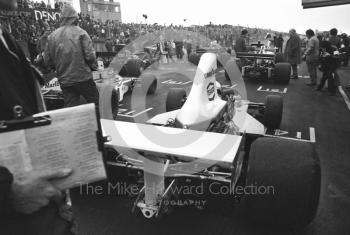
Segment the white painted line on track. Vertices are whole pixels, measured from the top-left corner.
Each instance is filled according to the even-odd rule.
[[[144,110],[133,115],[122,114],[118,114],[118,116],[126,117],[130,118],[134,118],[153,109],[154,108],[149,108],[145,110]],[[127,112],[130,113],[135,111],[129,111],[131,112]]]
[[[301,139],[301,132],[297,132],[297,136],[295,136],[299,139]]]
[[[299,75],[298,78],[303,78],[307,79],[311,77],[308,75]]]
[[[350,110],[350,100],[346,93],[344,91],[342,87],[340,86],[339,85],[338,89],[344,100],[349,110]]]
[[[313,127],[308,128],[310,129],[310,140],[312,143],[316,143],[315,128]]]

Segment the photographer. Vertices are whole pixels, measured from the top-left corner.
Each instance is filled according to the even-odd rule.
[[[339,54],[337,50],[332,45],[330,41],[324,40],[320,42],[320,51],[321,49],[320,58],[320,69],[323,73],[323,75],[321,81],[316,90],[319,91],[324,87],[326,81],[328,81],[328,87],[329,95],[333,97],[336,93],[336,86],[335,82],[336,76],[336,72],[339,62]]]

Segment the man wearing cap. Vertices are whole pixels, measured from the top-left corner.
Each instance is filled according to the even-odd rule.
[[[54,66],[56,71],[58,80],[60,84],[64,97],[65,107],[69,107],[79,105],[80,101],[80,96],[84,97],[88,103],[95,103],[97,107],[99,97],[95,82],[93,80],[92,69],[96,61],[95,51],[93,47],[92,41],[87,32],[82,29],[78,26],[78,14],[73,8],[73,7],[67,4],[63,8],[61,16],[62,20],[61,25],[59,28],[49,35],[48,40],[44,54],[44,58],[45,64]]]

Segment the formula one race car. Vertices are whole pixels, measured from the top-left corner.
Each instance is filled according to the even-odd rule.
[[[106,78],[109,82],[109,84],[113,89],[111,101],[111,107],[114,120],[117,117],[119,109],[119,103],[123,101],[125,94],[132,91],[138,82],[143,90],[144,89],[147,94],[151,95],[155,93],[157,88],[157,80],[156,76],[148,74],[141,75],[140,77],[123,77],[116,73],[114,73],[112,69],[108,69],[103,71],[97,71],[93,72],[93,76],[98,90],[100,91],[101,85],[105,82]],[[63,108],[64,104],[64,100],[62,92],[57,78],[54,78],[44,86],[41,90],[48,110]],[[81,100],[81,103],[85,103],[87,101]]]
[[[261,47],[256,47],[256,50],[248,52],[237,52],[236,55],[240,62],[239,62],[241,69],[243,77],[257,78],[270,79],[277,83],[284,84],[288,84],[290,80],[291,71],[291,67],[289,63],[285,63],[283,57],[282,53],[276,53],[276,49],[270,49],[263,46],[259,46]]]
[[[110,137],[110,141],[105,144],[108,169],[123,168],[129,173],[142,179],[143,185],[134,204],[133,211],[140,211],[145,218],[156,218],[168,212],[175,206],[192,205],[200,209],[216,206],[222,201],[228,204],[221,209],[233,209],[236,202],[244,205],[246,215],[255,221],[277,225],[292,227],[304,227],[314,218],[317,209],[320,191],[320,165],[312,142],[304,140],[280,137],[268,134],[275,129],[279,129],[283,111],[283,104],[281,96],[267,96],[265,105],[241,100],[237,91],[231,89],[225,90],[219,89],[214,72],[217,68],[217,58],[215,54],[205,53],[201,57],[191,90],[188,96],[184,90],[178,88],[169,90],[166,101],[166,113],[155,116],[145,124],[140,124],[101,119],[102,128],[105,135]],[[241,74],[234,60],[227,62],[227,71],[236,78],[240,80]],[[258,193],[254,193],[248,189],[256,188]],[[207,204],[193,203],[199,201],[209,202]],[[269,187],[273,188],[273,192],[267,193]]]
[[[123,50],[118,53],[112,62],[115,66],[117,64],[122,67],[118,67],[119,75],[123,77],[139,77],[143,71],[153,64],[159,62],[160,56],[160,51],[155,44],[154,46],[144,47],[143,51],[139,51],[131,54],[128,50]]]

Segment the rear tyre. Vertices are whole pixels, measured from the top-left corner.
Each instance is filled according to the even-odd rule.
[[[276,83],[283,84],[289,84],[291,72],[291,65],[288,63],[278,63],[275,65],[274,72],[274,79]]]
[[[200,55],[196,53],[191,53],[189,56],[189,62],[197,66],[198,66],[200,59]]]
[[[249,157],[246,182],[249,187],[253,186],[257,188],[258,194],[245,195],[245,210],[249,219],[264,225],[272,225],[287,228],[302,228],[309,224],[315,216],[317,209],[319,200],[321,180],[321,170],[319,160],[313,144],[304,142],[273,138],[258,138],[251,146]]]
[[[141,61],[137,59],[131,59],[126,62],[126,63],[122,68],[119,74],[123,77],[133,77],[137,78],[141,75],[142,69],[141,71],[142,64],[141,66]]]
[[[275,95],[267,95],[265,101],[265,111],[263,120],[263,124],[267,127],[267,129],[273,130],[280,129],[281,121],[282,121],[283,109],[283,99],[281,96]]]
[[[148,95],[154,95],[157,89],[157,77],[153,75],[149,74],[145,74],[140,77],[142,90]]]
[[[168,112],[176,110],[181,108],[185,102],[187,96],[185,90],[181,88],[171,88],[169,92],[168,93],[166,101],[166,112]]]
[[[275,63],[278,64],[276,63],[281,63],[285,62],[285,61],[284,57],[282,53],[276,53],[275,58]]]

